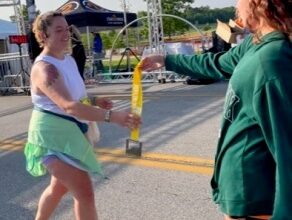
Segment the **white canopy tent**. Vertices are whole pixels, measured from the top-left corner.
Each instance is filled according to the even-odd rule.
[[[9,35],[14,35],[18,33],[16,24],[9,21],[4,20],[0,19],[0,54],[7,53],[17,52],[18,50],[18,49],[17,45],[11,44],[10,44],[8,39]]]

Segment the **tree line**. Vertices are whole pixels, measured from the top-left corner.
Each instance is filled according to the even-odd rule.
[[[163,11],[164,14],[169,14],[176,15],[183,18],[187,20],[196,26],[203,31],[205,31],[209,29],[216,24],[216,20],[219,19],[220,21],[227,22],[231,19],[235,18],[235,8],[233,7],[218,8],[212,9],[208,6],[200,7],[195,8],[188,6],[183,10],[178,10],[183,8],[180,4],[180,7],[170,4],[165,6],[162,0],[162,7],[164,6]],[[177,19],[167,17],[163,17],[164,36],[170,38],[174,36],[183,34],[190,31],[191,27],[187,24]],[[134,29],[130,27],[128,31],[129,35],[129,41],[131,47],[136,46],[137,42],[137,38],[142,42],[148,41],[148,24],[147,19],[139,21],[139,27]],[[110,49],[112,47],[112,43],[118,31],[113,30],[101,33],[105,50],[106,49]],[[117,41],[115,48],[120,48],[126,46],[124,42],[125,35],[122,35]],[[139,11],[138,14],[138,18],[142,17],[147,16],[147,11]]]

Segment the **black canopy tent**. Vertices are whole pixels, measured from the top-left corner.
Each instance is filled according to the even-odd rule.
[[[118,29],[124,27],[129,23],[137,19],[137,14],[124,11],[113,11],[102,7],[88,0],[69,0],[56,10],[63,13],[66,19],[69,25],[75,24],[82,33],[86,32],[87,34],[88,49],[90,52],[90,47],[89,32],[96,32],[104,30]],[[139,25],[135,22],[129,27],[136,27]],[[127,54],[128,59],[129,61],[129,54]],[[126,22],[124,21],[126,17]]]
[[[124,16],[124,12],[120,11],[113,11],[102,7],[93,3],[93,2],[86,0],[69,0],[64,4],[56,10],[64,14],[69,25],[73,24],[78,27],[81,32],[95,32],[103,30],[117,29],[125,26]],[[137,15],[134,13],[126,12],[127,24],[136,19],[137,19]],[[135,21],[131,27],[135,27],[138,25]]]

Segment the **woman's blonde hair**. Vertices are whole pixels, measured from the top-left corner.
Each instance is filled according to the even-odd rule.
[[[58,17],[64,17],[62,13],[54,11],[51,11],[47,12],[38,16],[37,17],[34,22],[33,25],[32,30],[35,35],[35,37],[40,46],[40,47],[44,47],[44,43],[43,39],[42,34],[48,35],[47,32],[48,27],[52,25],[53,18]]]

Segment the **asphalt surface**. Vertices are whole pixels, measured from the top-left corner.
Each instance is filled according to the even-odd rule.
[[[96,203],[100,220],[216,220],[222,219],[222,215],[212,200],[210,185],[213,159],[215,152],[227,82],[220,82],[208,85],[185,85],[181,82],[164,84],[148,83],[143,85],[144,95],[143,120],[140,139],[143,144],[143,155],[142,159],[128,158],[124,153],[126,140],[129,136],[129,132],[125,129],[112,124],[100,123],[101,139],[96,149],[103,164],[106,178],[93,177]],[[49,176],[35,178],[29,175],[25,170],[25,164],[22,147],[27,135],[27,128],[32,107],[29,96],[15,94],[8,96],[0,96],[0,169],[0,220],[27,220],[34,219],[38,200],[41,193],[49,182]],[[129,109],[131,84],[102,84],[88,87],[88,93],[108,97],[114,101],[115,109]],[[74,219],[72,207],[72,196],[66,195],[51,219],[61,220]]]

